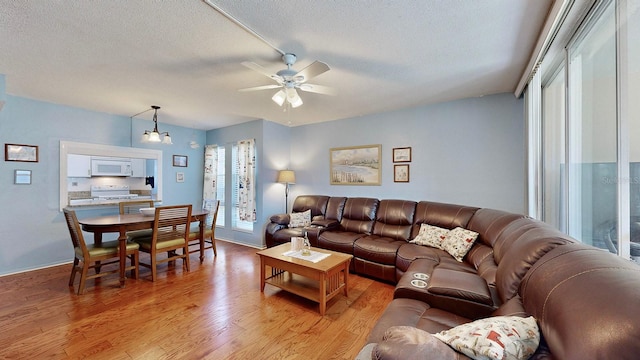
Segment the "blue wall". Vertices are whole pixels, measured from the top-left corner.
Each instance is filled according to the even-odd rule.
[[[202,146],[205,141],[205,132],[159,123],[161,130],[170,132],[174,142],[174,146],[142,144],[138,141],[144,129],[152,129],[153,123],[149,121],[101,113],[13,96],[6,95],[6,103],[0,113],[0,144],[11,143],[35,145],[39,146],[39,162],[35,163],[2,161],[0,168],[0,200],[4,207],[3,215],[0,219],[0,269],[0,275],[66,262],[73,259],[72,247],[63,216],[59,211],[59,144],[61,140],[129,147],[155,148],[163,150],[164,204],[191,203],[195,206],[201,206],[204,148],[191,149],[188,144],[194,136]],[[15,169],[32,170],[32,185],[13,185]],[[172,154],[187,155],[189,159],[189,168],[172,168]],[[107,211],[118,212],[115,207],[109,210],[89,211],[78,211],[78,218],[90,216]],[[185,183],[176,183],[175,175],[178,170],[185,173]]]
[[[5,207],[0,223],[0,248],[12,250],[0,252],[0,275],[71,261],[72,253],[68,232],[62,215],[59,211],[59,141],[63,140],[101,144],[159,149],[163,151],[163,195],[165,204],[188,203],[201,206],[204,148],[191,149],[188,142],[195,138],[201,144],[215,144],[227,147],[227,162],[231,163],[231,145],[239,140],[253,138],[257,147],[257,221],[252,232],[233,231],[228,227],[216,231],[218,238],[258,247],[262,247],[264,227],[270,215],[284,212],[284,185],[276,183],[277,171],[288,168],[296,171],[297,183],[291,186],[290,203],[299,194],[317,194],[440,201],[524,212],[525,186],[525,157],[523,101],[510,94],[487,96],[311,125],[290,127],[264,120],[259,120],[206,132],[163,124],[159,113],[160,129],[171,133],[175,145],[141,144],[138,139],[143,130],[153,128],[151,121],[100,113],[3,94],[7,102],[0,112],[0,142],[39,145],[40,159],[39,163],[3,162],[0,168],[1,200]],[[382,144],[382,186],[338,186],[329,184],[329,148],[365,145]],[[394,183],[391,153],[393,147],[413,147],[409,183]],[[15,169],[33,170],[32,185],[13,185],[13,173]],[[173,168],[172,155],[188,155],[188,168]],[[177,171],[185,172],[185,183],[177,183],[175,177]],[[79,217],[95,216],[96,211],[79,211]]]
[[[296,171],[296,184],[291,186],[289,204],[300,194],[315,194],[437,201],[492,208],[521,213],[525,212],[525,157],[523,101],[510,94],[499,94],[349,119],[303,126],[289,127],[262,120],[209,131],[207,135],[207,144],[227,145],[227,163],[230,159],[231,144],[241,139],[256,138],[258,176],[257,222],[252,233],[233,231],[229,227],[217,230],[216,235],[221,238],[254,246],[262,246],[264,227],[271,215],[284,212],[284,185],[276,183],[277,170],[290,168]],[[382,144],[382,184],[378,186],[345,186],[329,184],[329,148],[365,145]],[[412,158],[409,183],[394,183],[393,177],[392,151],[393,147],[412,147]],[[230,224],[230,212],[227,212],[226,224]],[[227,184],[232,181],[228,173]]]
[[[291,195],[314,194],[436,201],[499,209],[521,213],[525,212],[525,157],[523,101],[510,94],[501,94],[479,98],[473,98],[332,122],[291,128],[291,168],[296,171],[297,184],[291,187]],[[359,145],[382,144],[382,186],[368,186],[329,185],[329,148]],[[393,175],[392,149],[398,147],[411,147],[410,183],[394,183]]]

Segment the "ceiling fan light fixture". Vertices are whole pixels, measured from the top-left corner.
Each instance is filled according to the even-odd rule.
[[[282,106],[287,97],[286,93],[281,89],[275,94],[274,95],[272,98],[273,101],[280,106]]]
[[[292,108],[296,108],[302,105],[303,103],[302,99],[298,96],[296,96],[292,98],[288,98],[288,100],[291,104]]]

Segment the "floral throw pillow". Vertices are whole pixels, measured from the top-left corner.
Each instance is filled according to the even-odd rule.
[[[435,247],[433,248],[443,249],[443,242],[450,230],[422,223],[418,234],[410,243],[426,246]]]
[[[289,228],[293,228],[309,226],[311,223],[311,210],[307,210],[307,211],[295,213],[291,213],[290,215]]]
[[[464,257],[473,245],[479,234],[475,232],[459,227],[456,228],[448,232],[443,242],[443,250],[447,251],[452,256],[459,262],[462,262]]]
[[[455,350],[464,354],[473,359],[480,360],[492,359],[501,360],[513,360],[528,359],[536,350],[540,341],[539,329],[535,319],[531,316],[527,318],[512,316],[496,316],[457,326],[449,330],[439,332],[433,335],[447,344]]]

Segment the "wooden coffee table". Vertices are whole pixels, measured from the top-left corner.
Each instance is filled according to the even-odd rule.
[[[260,280],[261,292],[264,292],[265,284],[269,284],[289,292],[319,303],[320,314],[324,316],[327,302],[339,293],[342,288],[344,294],[348,297],[348,285],[349,265],[353,256],[347,254],[316,248],[311,248],[312,251],[330,254],[330,256],[315,263],[310,261],[282,255],[292,247],[288,243],[256,252],[260,258]],[[267,271],[267,267],[271,268],[270,274]]]

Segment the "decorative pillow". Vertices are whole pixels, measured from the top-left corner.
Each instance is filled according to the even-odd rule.
[[[435,337],[446,343],[454,349],[473,359],[480,360],[492,359],[501,360],[511,360],[528,359],[536,350],[540,341],[539,329],[535,319],[531,316],[526,318],[514,316],[498,316],[479,320],[458,326],[451,329],[434,334]]]
[[[447,234],[443,242],[443,250],[447,251],[451,255],[459,262],[462,262],[464,257],[473,245],[479,234],[477,233],[460,227],[456,227]]]
[[[293,228],[309,226],[311,223],[311,211],[309,208],[309,210],[302,212],[295,213],[291,213],[290,216],[289,228]]]
[[[443,249],[443,245],[442,243],[449,231],[450,230],[422,223],[418,234],[410,243],[426,246],[435,247],[433,248]]]

